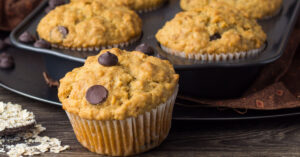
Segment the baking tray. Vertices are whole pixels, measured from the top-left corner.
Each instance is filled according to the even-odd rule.
[[[0,86],[11,91],[26,97],[47,103],[50,105],[56,105],[59,109],[61,105],[58,100],[57,95],[57,91],[56,87],[48,87],[45,82],[41,73],[47,70],[46,63],[42,54],[35,53],[30,51],[23,50],[16,48],[10,48],[4,51],[13,56],[16,64],[14,69],[6,70],[0,70]],[[177,99],[175,105],[173,115],[173,120],[191,120],[210,121],[241,120],[257,119],[268,118],[275,118],[280,117],[300,115],[300,108],[282,110],[270,111],[262,111],[248,110],[246,114],[240,114],[235,111],[230,109],[218,108],[208,108],[207,105],[199,104],[183,100]],[[14,100],[8,100],[2,99],[1,101],[9,102],[8,101],[14,102]],[[56,71],[65,71],[61,68]],[[78,64],[75,61],[74,64]],[[55,64],[56,62],[52,63]]]
[[[268,36],[267,41],[267,45],[263,53],[257,58],[235,62],[224,63],[206,63],[188,60],[167,54],[162,51],[154,36],[157,31],[165,24],[165,22],[173,18],[175,14],[181,10],[179,6],[179,0],[169,0],[164,6],[157,10],[152,12],[139,14],[143,21],[143,37],[133,45],[123,48],[127,50],[132,50],[139,44],[144,42],[153,46],[158,54],[165,57],[174,65],[176,72],[180,74],[180,88],[179,93],[197,98],[210,98],[217,99],[232,98],[240,96],[253,82],[258,75],[263,66],[276,60],[281,56],[286,46],[288,38],[297,19],[300,6],[300,0],[284,0],[283,5],[279,13],[275,16],[267,20],[260,20],[259,22]],[[47,70],[51,77],[58,79],[64,76],[64,74],[80,64],[72,67],[73,64],[67,64],[72,62],[83,63],[87,56],[97,54],[97,52],[81,52],[66,50],[54,49],[42,49],[18,42],[18,36],[25,31],[28,31],[36,35],[36,27],[40,20],[45,15],[44,11],[47,6],[47,1],[45,1],[34,11],[11,33],[10,37],[14,45],[18,47],[39,53],[46,54],[45,59],[47,64]],[[67,66],[71,68],[62,68],[67,71],[60,71],[59,74],[57,69]]]

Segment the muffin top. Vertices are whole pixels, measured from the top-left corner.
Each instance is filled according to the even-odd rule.
[[[142,22],[138,15],[133,11],[125,7],[106,7],[95,1],[80,1],[64,5],[57,7],[46,15],[38,24],[37,31],[41,38],[53,44],[60,45],[71,48],[81,48],[112,45],[127,42],[134,38],[136,38],[142,33]]]
[[[142,11],[148,9],[157,7],[163,4],[166,0],[88,0],[91,1],[97,1],[104,5],[109,7],[116,6],[125,6],[131,9],[138,11]],[[87,0],[71,0],[71,2],[85,1]]]
[[[85,119],[98,120],[122,120],[128,117],[135,117],[148,111],[167,101],[173,94],[178,83],[179,75],[175,73],[172,65],[167,61],[155,57],[149,56],[137,51],[129,52],[114,48],[115,49],[103,50],[98,54],[99,55],[88,57],[84,65],[66,74],[66,76],[60,80],[60,85],[58,91],[58,96],[63,105],[63,109],[71,113],[76,114]],[[93,93],[95,94],[100,96],[94,97]]]
[[[199,53],[204,54],[208,54],[215,53],[213,54],[242,52],[260,48],[263,46],[266,40],[266,35],[259,24],[253,19],[249,19],[244,16],[237,10],[223,3],[214,3],[196,11],[191,11],[181,12],[176,15],[174,19],[166,23],[164,27],[157,32],[156,36],[157,40],[161,43],[161,45],[172,50],[182,52],[195,54]]]
[[[196,10],[203,7],[215,2],[227,3],[229,5],[233,6],[242,11],[243,11],[246,17],[259,19],[270,16],[274,15],[280,8],[282,4],[282,0],[181,0],[180,4],[182,9],[185,10]]]

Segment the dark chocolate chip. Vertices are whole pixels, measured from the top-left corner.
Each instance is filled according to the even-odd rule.
[[[9,37],[7,37],[4,39],[4,43],[9,46],[13,46],[12,45],[11,41]]]
[[[221,35],[218,33],[213,34],[215,35],[210,36],[210,41],[216,40],[221,38]]]
[[[163,60],[167,60],[168,59],[164,56],[162,56],[162,55],[158,53],[156,56],[157,57]]]
[[[63,26],[59,26],[57,27],[59,31],[63,36],[64,39],[68,34],[69,32],[68,33],[68,28],[67,28]]]
[[[45,49],[51,48],[51,47],[50,43],[42,39],[37,40],[34,44],[34,47],[41,48],[47,48]]]
[[[27,31],[23,32],[19,37],[18,40],[24,43],[33,43],[35,41],[35,37],[28,32]]]
[[[98,61],[101,65],[106,66],[112,66],[117,65],[118,61],[118,57],[117,56],[113,54],[108,51],[107,52],[99,56]]]
[[[0,56],[0,68],[3,69],[9,69],[14,67],[14,60],[12,56],[10,54],[6,53],[1,53]]]
[[[105,87],[104,87],[100,85],[95,85],[91,87],[87,90],[86,95],[86,99],[89,103],[94,105],[99,104],[103,102],[107,99],[108,93],[108,92]]]
[[[154,53],[154,52],[153,48],[149,45],[145,43],[143,43],[139,45],[135,48],[135,51],[139,51],[144,53],[148,55],[153,55]]]
[[[6,46],[6,45],[3,40],[0,39],[0,50],[3,50]]]
[[[65,4],[65,0],[49,0],[49,2],[48,3],[51,8],[54,8],[61,5]]]

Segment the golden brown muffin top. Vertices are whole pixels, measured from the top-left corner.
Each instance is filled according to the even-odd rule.
[[[255,19],[259,18],[259,19],[270,16],[274,15],[280,8],[282,4],[282,0],[181,0],[180,3],[182,9],[185,10],[196,10],[205,6],[210,5],[210,3],[220,2],[222,3],[226,3],[244,12],[246,17],[255,18]]]
[[[181,12],[176,15],[174,19],[166,23],[164,27],[157,32],[156,38],[163,46],[176,51],[195,54],[199,53],[204,54],[217,53],[215,54],[226,53],[241,52],[261,48],[264,44],[266,40],[266,35],[259,24],[253,19],[249,19],[244,16],[237,10],[227,5],[219,3],[215,3],[205,7],[196,11],[191,11]]]
[[[137,51],[129,52],[114,48],[115,49],[103,50],[97,55],[95,56],[88,57],[83,67],[76,68],[72,71],[66,74],[65,77],[60,80],[60,85],[58,91],[58,96],[63,105],[63,108],[70,113],[76,114],[85,119],[98,120],[110,120],[114,119],[118,120],[122,120],[128,117],[135,117],[148,111],[167,101],[173,94],[178,83],[179,75],[175,73],[173,66],[167,61],[155,57],[149,56]],[[99,85],[104,86],[108,94],[106,99],[102,102],[98,104],[91,104],[86,95],[88,90],[95,85]],[[118,60],[117,64],[113,66],[103,66],[98,62],[99,56],[106,54],[109,52],[117,56]]]
[[[129,8],[137,11],[141,11],[152,8],[158,7],[163,4],[166,0],[88,0],[91,1],[97,1],[104,5],[109,7],[118,6],[125,6]],[[87,0],[71,0],[71,2],[85,1]]]
[[[95,1],[81,1],[64,5],[57,7],[46,15],[38,24],[37,31],[40,37],[53,44],[61,45],[65,47],[74,48],[98,47],[128,42],[132,39],[136,38],[142,33],[142,22],[138,15],[133,11],[125,7],[106,7]]]

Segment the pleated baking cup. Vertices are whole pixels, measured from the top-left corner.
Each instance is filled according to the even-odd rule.
[[[136,117],[130,117],[123,120],[90,120],[84,119],[72,113],[66,112],[69,118],[78,141],[85,147],[91,151],[100,154],[115,156],[127,156],[141,153],[151,149],[161,144],[168,134],[171,127],[172,112],[178,90],[178,85],[173,95],[168,99],[166,103],[161,104],[154,109],[149,112],[147,112]]]
[[[138,13],[145,13],[153,11],[158,9],[162,7],[167,1],[168,0],[164,0],[164,1],[159,4],[160,5],[150,7],[145,9],[137,10]]]
[[[188,59],[192,59],[202,61],[215,62],[234,61],[252,58],[257,57],[264,49],[266,45],[265,43],[261,48],[257,49],[250,50],[245,52],[224,53],[217,54],[199,53],[187,53],[173,50],[162,45],[161,46],[162,50],[170,54],[184,58]]]
[[[123,42],[118,44],[108,45],[102,46],[86,47],[66,47],[61,45],[55,44],[51,44],[52,47],[55,48],[67,50],[78,51],[99,51],[103,49],[119,48],[123,48],[128,46],[138,41],[141,37],[141,35],[138,35],[140,36],[134,38],[127,42]]]

